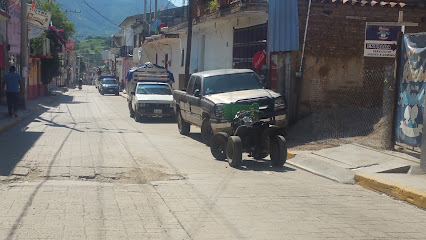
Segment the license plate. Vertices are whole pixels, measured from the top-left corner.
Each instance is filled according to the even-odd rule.
[[[162,114],[162,109],[154,109],[154,113],[157,114]]]

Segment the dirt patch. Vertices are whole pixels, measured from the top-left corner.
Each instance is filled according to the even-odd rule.
[[[126,169],[120,168],[87,169],[92,170],[94,174],[89,176],[88,174],[79,175],[78,172],[70,168],[68,172],[71,173],[60,173],[53,171],[51,175],[47,175],[45,169],[33,169],[25,176],[14,175],[7,179],[2,180],[12,182],[21,181],[52,180],[64,180],[87,181],[116,183],[131,184],[146,184],[155,181],[163,181],[183,179],[185,177],[174,174],[167,174],[160,170],[155,168],[143,168],[145,169],[131,168]],[[73,172],[77,173],[73,174]]]

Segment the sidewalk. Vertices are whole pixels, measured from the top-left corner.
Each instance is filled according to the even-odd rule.
[[[342,146],[314,151],[309,151],[297,152],[296,157],[287,161],[289,164],[313,173],[335,181],[347,184],[358,184],[366,188],[384,193],[398,199],[406,201],[418,206],[426,209],[426,175],[420,167],[420,160],[407,154],[389,151],[381,151],[356,144],[347,144]]]
[[[56,89],[51,91],[53,95],[47,96],[39,97],[33,100],[29,100],[27,103],[27,109],[18,108],[18,118],[13,117],[11,119],[8,115],[8,111],[6,103],[2,102],[0,105],[0,134],[8,130],[35,112],[43,108],[43,105],[48,105],[54,102],[61,94],[61,89]]]

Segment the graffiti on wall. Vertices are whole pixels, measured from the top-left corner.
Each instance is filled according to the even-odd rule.
[[[399,95],[396,116],[397,121],[396,128],[396,141],[413,146],[421,146],[421,137],[423,129],[423,114],[425,105],[426,73],[426,33],[421,34],[406,34],[403,39],[399,66],[400,66],[398,79],[399,89]]]

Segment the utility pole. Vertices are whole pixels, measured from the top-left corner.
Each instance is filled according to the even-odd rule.
[[[157,4],[158,6],[158,1],[156,0],[154,2],[154,21],[157,20],[157,9],[158,11],[157,7],[158,8]]]
[[[147,20],[147,0],[144,0],[144,22],[148,21]]]
[[[22,79],[23,77],[24,105],[24,109],[28,108],[27,107],[28,93],[28,38],[27,16],[27,5],[26,1],[21,1],[21,33],[20,52],[21,56],[20,60]]]
[[[185,81],[188,81],[189,79],[190,70],[191,56],[192,35],[192,22],[193,24],[192,14],[193,0],[189,0],[188,3],[188,23],[187,42],[186,56],[185,67]]]

